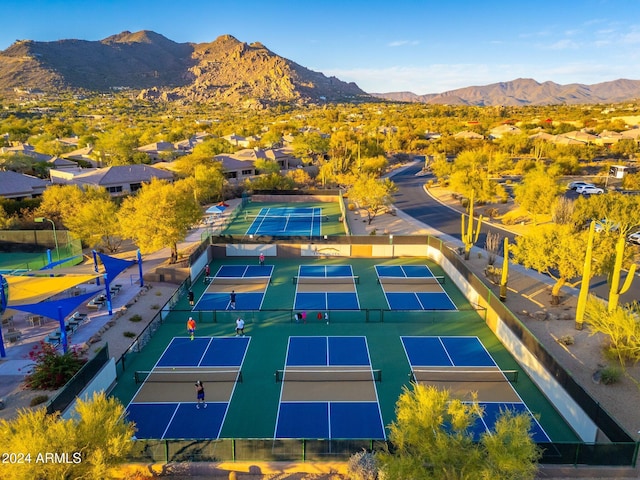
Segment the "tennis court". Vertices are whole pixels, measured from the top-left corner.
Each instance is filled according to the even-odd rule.
[[[299,236],[317,236],[321,235],[323,221],[328,219],[324,216],[321,207],[267,207],[261,209],[258,214],[254,217],[246,233],[248,235],[276,235]],[[246,219],[250,219],[248,215]]]
[[[143,382],[127,408],[128,418],[136,423],[137,429],[136,437],[148,439],[173,438],[195,439],[210,438],[219,438],[231,398],[238,382],[242,380],[241,369],[250,341],[250,337],[225,337],[221,338],[201,337],[191,340],[187,337],[176,337],[170,343],[152,370],[147,372],[135,371],[135,382]],[[205,389],[206,408],[196,408],[195,382],[199,380],[203,382]]]
[[[380,380],[372,368],[366,337],[360,336],[321,336],[299,337],[289,337],[284,370],[276,371],[276,379],[282,385],[274,438],[365,439],[385,439],[385,431],[375,385],[376,378]]]
[[[551,442],[549,437],[512,385],[518,378],[517,371],[502,371],[478,337],[458,336],[454,337],[440,336],[414,337],[402,336],[402,343],[411,367],[411,376],[415,382],[448,390],[455,397],[465,401],[471,401],[471,392],[477,393],[477,401],[482,409],[482,414],[471,428],[472,433],[477,441],[483,433],[494,431],[495,423],[502,411],[510,410],[517,414],[526,413],[530,415],[532,427],[531,432],[533,439],[539,443]]]
[[[353,275],[352,265],[300,265],[298,273],[294,278],[296,286],[294,309],[303,311],[310,310],[324,311],[329,310],[360,310],[360,305],[356,285],[359,278]]]
[[[192,310],[260,310],[273,271],[273,265],[260,266],[250,265],[222,265],[214,276],[209,279],[207,287]],[[232,305],[231,298],[233,292],[235,296],[235,305]]]
[[[375,268],[378,279],[378,283],[382,286],[389,308],[393,310],[457,310],[456,305],[441,285],[445,280],[443,276],[435,276],[427,265],[376,265]]]

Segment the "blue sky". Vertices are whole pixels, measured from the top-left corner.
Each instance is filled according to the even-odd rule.
[[[532,78],[540,82],[591,84],[623,78],[640,80],[640,0],[539,0],[531,2],[478,0],[384,0],[253,1],[211,0],[0,0],[3,21],[0,30],[0,51],[19,39],[50,41],[65,39],[99,40],[124,31],[152,30],[176,42],[206,43],[226,33],[248,43],[259,41],[274,52],[310,69],[356,83],[367,92],[411,91],[418,94],[437,93],[473,85],[482,85],[521,78]]]

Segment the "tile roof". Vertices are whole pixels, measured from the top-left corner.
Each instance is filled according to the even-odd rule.
[[[145,165],[135,164],[136,165],[114,166],[92,170],[84,174],[75,177],[73,182],[79,183],[103,186],[116,185],[135,182],[149,182],[154,178],[165,179],[169,180],[174,178],[173,174],[169,172]]]
[[[32,176],[10,171],[0,171],[0,196],[8,198],[23,196],[29,196],[41,194],[43,190],[51,184],[44,180]]]

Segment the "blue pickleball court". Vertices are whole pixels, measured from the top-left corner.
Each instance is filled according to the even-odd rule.
[[[308,391],[308,397],[294,401],[284,399],[288,382],[286,374],[288,368],[300,374],[299,367],[312,367],[311,375],[318,371],[314,368],[328,367],[320,370],[323,374],[334,372],[337,378],[348,367],[356,368],[365,375],[370,372],[371,364],[366,337],[354,336],[318,337],[290,337],[285,365],[285,373],[274,438],[339,439],[386,439],[384,426],[372,376],[370,382],[364,382],[362,387],[355,387],[362,395],[349,401],[327,398],[332,396],[332,389],[337,387],[335,380],[325,379],[324,383],[307,383],[301,391],[303,398]],[[341,390],[354,387],[345,383]],[[333,394],[336,398],[341,393],[334,390]]]
[[[176,337],[169,344],[149,375],[170,375],[171,378],[164,383],[150,383],[146,379],[125,411],[129,420],[135,422],[137,428],[136,437],[142,439],[183,439],[202,440],[219,438],[233,391],[240,376],[240,372],[250,341],[250,337],[197,337],[193,340],[187,337]],[[195,390],[193,384],[195,380],[204,378],[206,397],[206,407],[196,408]],[[216,383],[214,377],[218,374],[224,374],[223,383]]]
[[[390,310],[415,310],[446,311],[457,310],[456,305],[439,283],[444,277],[436,277],[427,265],[376,265],[375,268],[378,280],[384,292]]]
[[[440,373],[450,369],[453,375],[456,375],[456,368],[467,367],[469,371],[457,372],[470,377],[463,381],[472,384],[474,380],[473,374],[483,372],[490,368],[499,371],[499,367],[478,337],[452,336],[404,336],[401,340],[411,367],[412,372],[416,369],[425,368],[427,372],[431,369],[436,369]],[[528,413],[531,417],[531,431],[534,441],[541,443],[551,442],[549,437],[523,401],[483,401],[479,399],[478,404],[483,408],[483,413],[470,428],[475,440],[479,440],[482,434],[493,431],[500,412],[508,409],[516,413]],[[521,399],[511,385],[508,397]],[[451,385],[459,384],[460,380],[451,380]],[[481,390],[470,385],[470,391]],[[429,383],[429,380],[421,380],[420,383]]]
[[[353,310],[360,310],[360,304],[355,285],[356,281],[351,265],[300,265],[298,272],[298,281],[294,301],[294,309],[300,311]],[[338,284],[344,285],[343,291],[334,291],[333,287]]]
[[[212,278],[211,282],[192,310],[201,311],[242,310],[260,310],[265,296],[267,287],[270,282],[274,267],[270,265],[222,265]],[[235,308],[232,308],[230,291],[235,288],[236,297]],[[251,286],[262,285],[262,291],[249,291]]]

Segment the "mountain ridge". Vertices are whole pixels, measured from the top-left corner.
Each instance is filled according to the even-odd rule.
[[[523,78],[481,86],[473,86],[437,93],[418,95],[411,92],[367,93],[354,84],[316,72],[274,53],[260,42],[244,43],[230,35],[222,35],[208,43],[177,43],[149,29],[136,32],[124,31],[97,41],[70,39],[47,42],[19,40],[0,53],[0,94],[9,98],[36,91],[48,94],[101,92],[129,89],[142,100],[242,104],[258,109],[268,104],[368,100],[380,100],[438,104],[478,106],[525,106],[530,105],[617,103],[640,99],[640,80],[621,79],[590,85],[576,83],[563,85],[551,81],[539,82],[530,78]]]
[[[75,92],[101,92],[117,89],[140,90],[139,98],[162,100],[236,103],[250,100],[267,103],[309,101],[337,101],[359,97],[371,98],[354,83],[348,83],[308,69],[274,53],[259,42],[247,44],[230,35],[223,35],[208,43],[177,43],[153,31],[143,30],[134,33],[125,31],[98,41],[74,40],[61,40],[53,42],[19,41],[0,53],[0,92],[7,96],[16,91],[40,90],[46,93]]]
[[[541,82],[528,78],[519,78],[508,82],[499,82],[483,86],[474,86],[457,89],[435,94],[418,95],[411,92],[370,93],[370,95],[380,99],[418,103],[478,106],[493,106],[497,105],[512,106],[563,104],[615,103],[634,100],[640,98],[640,81],[625,79],[620,79],[591,85],[575,83],[563,85],[550,81]]]

